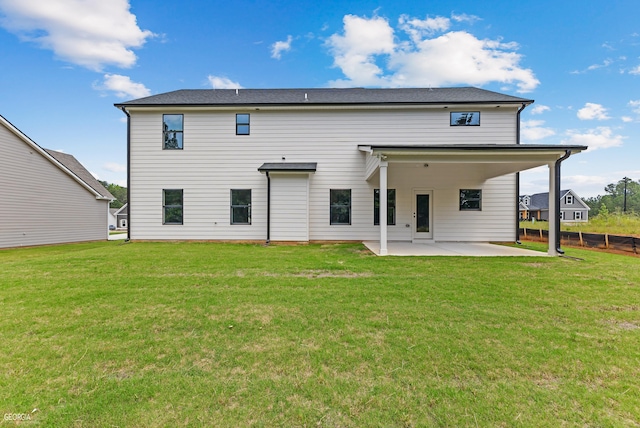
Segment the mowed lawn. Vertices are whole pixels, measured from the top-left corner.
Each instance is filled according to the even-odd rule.
[[[583,260],[563,258],[374,257],[360,245],[271,246],[200,243],[136,243],[108,242],[0,251],[0,411],[6,416],[28,418],[24,426],[86,427],[245,426],[351,427],[440,426],[518,426],[541,427],[576,426],[638,426],[640,422],[640,258],[569,249],[566,254]]]

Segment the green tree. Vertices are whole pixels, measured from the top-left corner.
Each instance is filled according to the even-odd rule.
[[[123,205],[127,203],[127,188],[117,185],[118,184],[109,183],[105,181],[100,181],[100,183],[117,199],[110,203],[110,208],[119,208],[123,206]]]
[[[625,180],[621,179],[616,183],[610,183],[604,189],[606,194],[591,198],[587,198],[583,201],[591,208],[590,216],[594,216],[602,212],[620,213],[624,211],[625,199]],[[626,211],[629,213],[640,213],[640,180],[636,181],[626,179]]]

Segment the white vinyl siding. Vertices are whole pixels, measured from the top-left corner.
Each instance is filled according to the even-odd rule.
[[[0,181],[2,185],[2,198],[3,202],[0,206],[0,248],[99,240],[106,240],[108,235],[108,201],[97,200],[95,195],[85,188],[57,166],[19,138],[5,127],[0,124]]]
[[[240,138],[235,135],[236,110],[209,112],[210,111],[182,109],[152,112],[144,112],[131,108],[131,209],[130,230],[132,239],[181,239],[266,240],[266,177],[256,169],[265,162],[281,162],[283,156],[287,162],[318,162],[317,172],[309,177],[308,210],[310,240],[362,240],[379,238],[379,227],[373,225],[373,189],[379,187],[375,176],[369,181],[365,180],[368,155],[358,150],[358,145],[383,144],[514,144],[516,133],[516,108],[482,109],[482,127],[451,127],[448,109],[401,110],[345,110],[251,111],[251,134]],[[457,215],[459,188],[483,188],[483,218],[493,225],[472,235],[478,239],[489,236],[491,231],[500,225],[500,236],[513,241],[515,227],[504,223],[504,219],[491,217],[499,209],[490,204],[508,205],[509,216],[515,218],[514,176],[497,186],[498,191],[506,190],[508,196],[492,196],[493,184],[485,184],[481,173],[466,182],[459,168],[442,166],[442,177],[434,196],[436,222],[439,217],[440,204],[452,197]],[[389,227],[389,239],[410,239],[410,229],[403,227],[410,220],[400,207],[402,197],[411,211],[411,201],[408,195],[412,187],[430,188],[432,183],[417,182],[406,165],[390,165],[389,187],[397,189],[397,225]],[[164,187],[185,189],[184,226],[162,228],[161,191]],[[233,189],[252,189],[252,224],[241,228],[229,226],[229,191]],[[184,113],[184,151],[161,151],[161,127],[163,114]],[[352,189],[351,225],[332,227],[329,220],[329,189]],[[470,240],[459,226],[443,227],[440,239]],[[395,170],[407,172],[399,184],[391,182]],[[466,218],[471,226],[480,221],[478,217]],[[440,224],[434,222],[436,240]],[[448,217],[440,217],[446,224]]]
[[[276,174],[272,173],[271,180],[271,240],[276,241],[305,241],[309,240],[308,225],[309,218],[308,211],[308,174],[300,175]]]

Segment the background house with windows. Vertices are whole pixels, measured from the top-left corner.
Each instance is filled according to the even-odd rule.
[[[560,220],[563,222],[587,222],[590,208],[572,189],[561,190],[559,198],[560,202]],[[538,220],[549,221],[549,192],[544,192],[531,195],[522,195],[520,198],[520,218],[524,220]]]
[[[2,185],[3,203],[0,207],[0,248],[99,240],[106,240],[108,236],[109,202],[115,198],[71,155],[42,148],[0,115],[0,181]]]
[[[518,212],[517,172],[546,164],[550,170],[550,192],[554,193],[560,162],[585,146],[519,145],[519,113],[534,101],[475,88],[366,89],[283,89],[181,90],[116,104],[128,117],[129,189],[129,238],[133,240],[195,239],[202,240],[333,241],[380,241],[380,254],[385,254],[388,240],[419,242],[448,241],[516,241]]]

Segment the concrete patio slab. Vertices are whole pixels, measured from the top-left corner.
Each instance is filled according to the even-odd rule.
[[[487,243],[469,242],[448,242],[422,243],[418,244],[409,242],[388,242],[388,256],[463,256],[484,257],[507,256],[521,256],[548,257],[547,253],[512,247]],[[371,251],[375,254],[379,255],[379,241],[366,241],[362,243]]]

